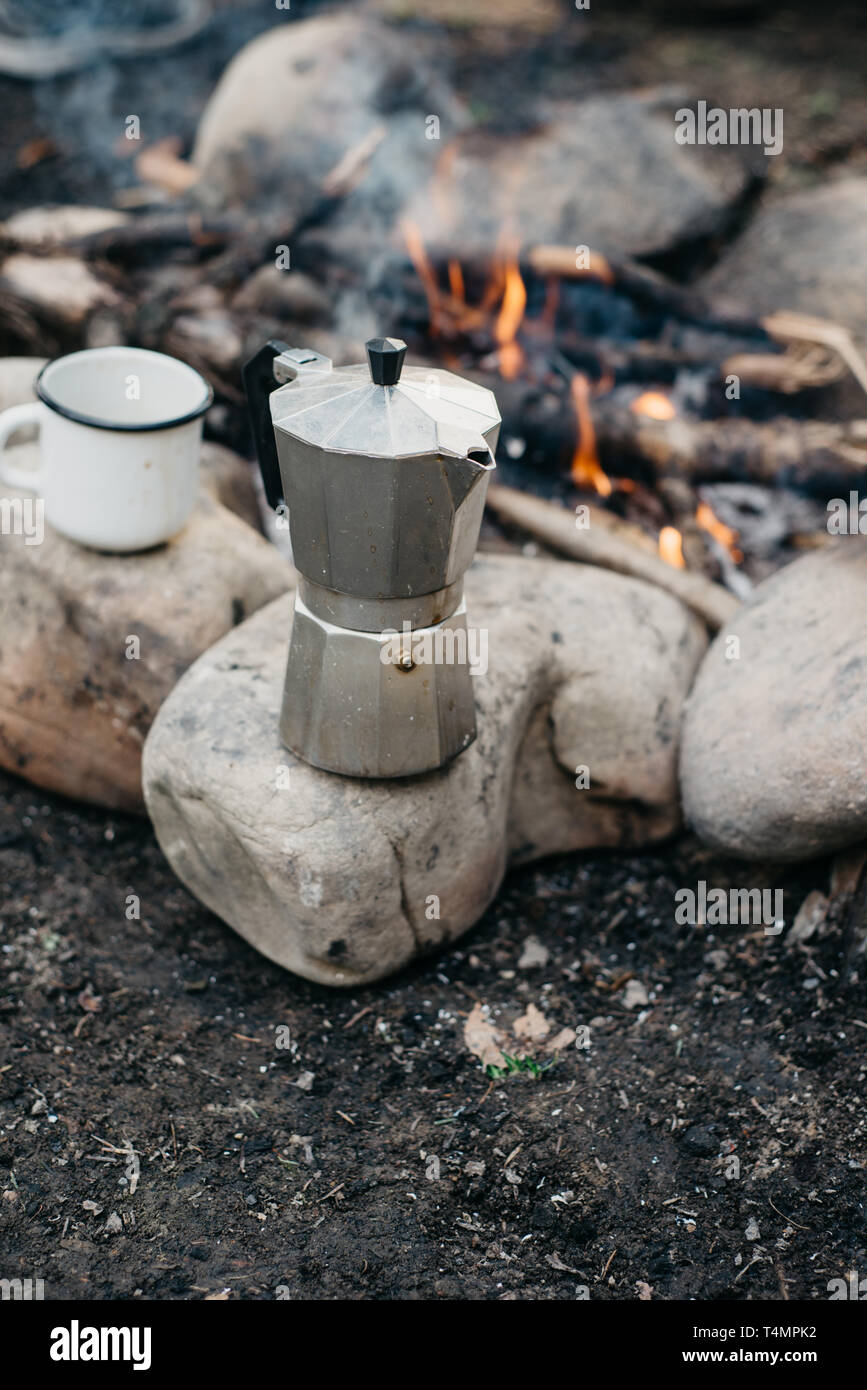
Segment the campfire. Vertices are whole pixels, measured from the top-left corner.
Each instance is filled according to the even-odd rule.
[[[857,427],[815,424],[810,415],[822,387],[839,379],[847,364],[857,380],[864,379],[863,363],[847,334],[834,325],[787,313],[752,321],[729,314],[634,264],[617,263],[590,249],[542,245],[523,248],[509,230],[502,231],[488,261],[428,249],[421,227],[405,218],[399,228],[423,301],[407,290],[413,346],[420,356],[469,373],[497,390],[503,403],[507,474],[520,485],[564,498],[567,481],[576,501],[588,494],[616,515],[647,533],[655,524],[659,558],[676,569],[690,569],[728,586],[742,599],[760,573],[739,541],[741,519],[750,524],[749,488],[787,482],[786,462],[794,446],[799,452],[798,489],[840,489],[865,457]],[[625,307],[653,325],[653,337],[635,339],[617,330]],[[727,517],[718,516],[704,489],[737,484],[736,507],[723,489],[718,503]],[[784,397],[799,397],[798,408],[784,423],[769,424]],[[443,202],[441,181],[452,163],[447,153],[434,176],[434,199]],[[589,301],[596,330],[593,337],[575,328],[589,316]],[[796,548],[810,542],[794,533],[788,542]],[[495,487],[491,501],[495,512],[502,501]]]

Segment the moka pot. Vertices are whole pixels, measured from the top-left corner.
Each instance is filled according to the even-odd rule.
[[[337,368],[322,354],[269,341],[244,368],[245,387],[268,502],[275,508],[288,507],[291,542],[299,576],[280,723],[281,740],[304,761],[329,771],[358,777],[387,778],[428,772],[447,763],[474,741],[476,726],[462,579],[475,551],[501,418],[492,392],[447,371],[403,366],[407,346],[398,339],[370,339],[367,364]]]

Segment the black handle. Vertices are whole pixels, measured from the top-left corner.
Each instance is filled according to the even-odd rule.
[[[273,361],[281,354],[290,350],[287,344],[278,340],[270,340],[245,365],[242,372],[250,422],[268,503],[273,508],[277,508],[284,502],[275,435],[270,413],[269,396],[277,386],[273,372]]]

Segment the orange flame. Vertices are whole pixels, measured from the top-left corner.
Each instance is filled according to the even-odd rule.
[[[595,431],[589,404],[589,386],[587,378],[581,373],[575,373],[569,385],[577,423],[577,439],[571,467],[571,477],[578,487],[591,487],[600,495],[606,497],[612,493],[612,483],[599,464],[596,449]]]
[[[498,363],[501,376],[510,380],[518,376],[526,358],[516,337],[522,324],[527,300],[526,289],[520,272],[516,244],[505,245],[502,237],[493,262],[489,279],[479,304],[472,305],[467,302],[463,268],[457,259],[450,259],[447,266],[448,289],[441,287],[436,270],[425,248],[418,225],[404,218],[401,226],[408,252],[422,283],[428,303],[431,336],[448,338],[480,328],[490,328],[498,348]],[[497,304],[496,319],[491,322]]]
[[[675,568],[684,569],[685,565],[682,549],[682,535],[674,526],[664,526],[659,534],[658,545],[660,558],[666,563]]]
[[[419,229],[410,219],[403,219],[401,226],[408,252],[423,285],[428,302],[431,334],[436,336],[439,328],[441,295],[435,272],[425,249]]]
[[[668,420],[674,418],[677,412],[675,406],[669,397],[663,393],[654,391],[646,391],[634,400],[630,407],[633,412],[658,420]]]
[[[736,545],[739,538],[739,533],[726,525],[717,518],[708,503],[701,502],[697,507],[695,519],[697,524],[715,538],[726,549],[737,563],[743,559],[743,555]]]
[[[499,363],[501,375],[508,381],[517,377],[524,363],[524,354],[517,340],[517,334],[523,318],[527,298],[525,286],[516,259],[510,259],[506,264],[504,273],[505,283],[500,309],[494,327],[494,337],[499,347]]]

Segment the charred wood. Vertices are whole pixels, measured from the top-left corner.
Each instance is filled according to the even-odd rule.
[[[660,587],[678,598],[700,616],[712,631],[722,627],[739,605],[738,598],[702,575],[674,568],[613,526],[595,523],[591,509],[589,526],[577,527],[575,516],[564,508],[518,490],[501,486],[490,486],[487,503],[501,520],[521,527],[546,544],[578,561],[601,566]]]

